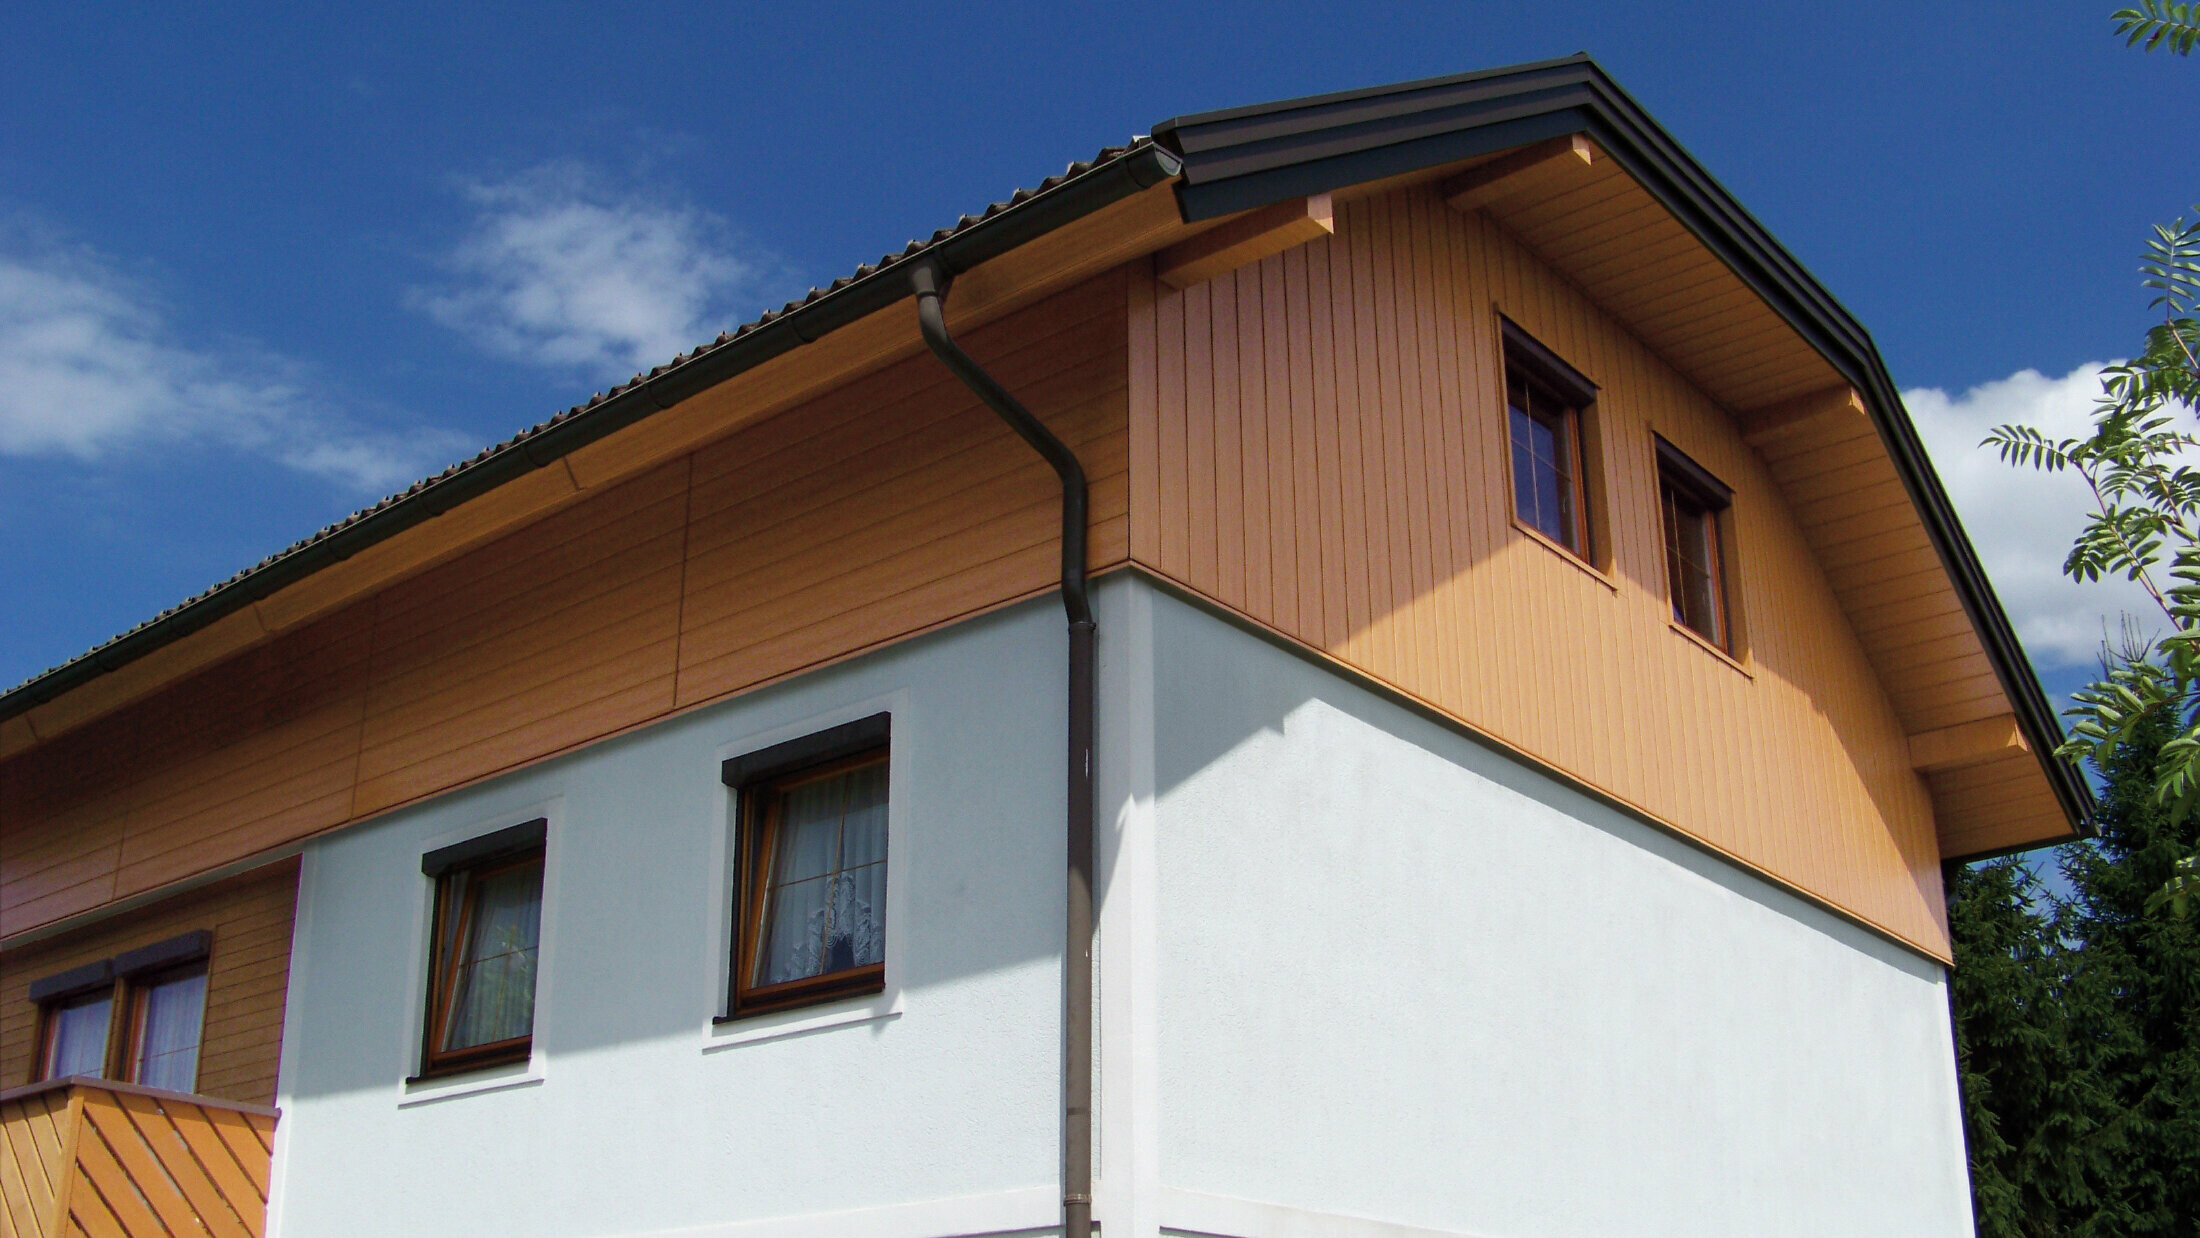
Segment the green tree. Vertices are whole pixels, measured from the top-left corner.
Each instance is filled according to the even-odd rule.
[[[1957,956],[1951,991],[1978,1233],[1995,1238],[2200,1234],[2200,923],[2147,913],[2146,899],[2200,830],[2200,817],[2175,824],[2154,793],[2163,750],[2176,733],[2168,716],[2145,722],[2099,766],[2101,838],[2061,849],[2057,857],[2068,896],[2057,897],[2020,858],[1999,860],[1951,873],[1950,921]]]
[[[1950,885],[1950,921],[1956,956],[1951,991],[1975,1219],[1981,1236],[2016,1238],[2065,1233],[2097,1207],[2099,1172],[2086,1154],[2101,1126],[2099,1090],[2082,1070],[2064,999],[2069,961],[2056,939],[2040,881],[2021,861],[2009,858],[1954,870]]]

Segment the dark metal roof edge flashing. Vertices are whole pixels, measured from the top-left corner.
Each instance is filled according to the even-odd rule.
[[[904,249],[685,354],[337,523],[78,657],[0,693],[0,721],[8,720],[132,662],[395,535],[778,356],[912,295],[901,268],[911,259],[927,255],[949,273],[960,273],[1178,174],[1178,157],[1144,137],[1012,197]]]

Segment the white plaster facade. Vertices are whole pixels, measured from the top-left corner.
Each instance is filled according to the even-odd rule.
[[[1935,965],[1133,576],[1101,582],[1098,1216],[1108,1235],[1963,1234],[1971,1228],[1944,977]],[[1057,1213],[1063,696],[1061,611],[1042,598],[386,816],[311,844],[302,877],[279,1100],[275,1233],[943,1235],[1050,1232]],[[719,760],[884,708],[893,711],[887,994],[766,1022],[713,1026],[726,987],[731,816]],[[411,1088],[425,966],[426,849],[536,815],[550,819],[535,1060],[501,1075]]]

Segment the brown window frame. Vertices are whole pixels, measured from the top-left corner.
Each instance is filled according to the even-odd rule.
[[[1672,622],[1730,656],[1738,649],[1732,595],[1734,587],[1728,528],[1733,495],[1731,488],[1661,436],[1655,436],[1661,552],[1666,561],[1666,591]],[[1683,581],[1678,578],[1672,512],[1679,505],[1669,500],[1669,493],[1695,508],[1691,514],[1705,521],[1713,632],[1707,632],[1688,620],[1682,602]]]
[[[481,878],[530,863],[539,867],[543,884],[547,881],[547,819],[539,818],[427,853],[422,860],[422,873],[434,882],[419,1071],[406,1081],[415,1082],[531,1060],[536,1011],[530,1005],[529,1032],[524,1035],[457,1049],[440,1048],[441,1035],[458,980],[457,949],[484,884]],[[455,876],[468,874],[455,926],[452,922]],[[540,953],[538,944],[536,986],[539,993]],[[538,886],[538,909],[543,890]]]
[[[762,947],[766,886],[779,837],[779,811],[786,789],[882,761],[889,769],[889,805],[892,797],[890,715],[882,713],[725,761],[722,778],[736,796],[736,835],[732,935],[726,1012],[717,1018],[718,1023],[883,992],[886,984],[886,961],[770,985],[752,984]],[[886,844],[890,855],[894,844],[890,828]],[[888,887],[889,905],[897,892]]]
[[[1503,361],[1503,399],[1507,455],[1506,483],[1511,496],[1510,517],[1515,524],[1548,540],[1587,565],[1596,566],[1600,552],[1594,526],[1595,481],[1590,472],[1592,430],[1590,412],[1597,399],[1597,385],[1508,318],[1499,316]],[[1551,424],[1540,413],[1544,404],[1555,410],[1547,415],[1557,422],[1554,437],[1563,438],[1568,474],[1564,476],[1572,518],[1569,538],[1556,537],[1523,515],[1511,423],[1516,385],[1529,397],[1522,414],[1541,424]]]
[[[146,991],[166,977],[194,967],[209,976],[208,1001],[202,1004],[198,1048],[203,1056],[206,1009],[211,997],[211,932],[203,929],[181,934],[32,981],[27,994],[38,1009],[30,1083],[47,1082],[59,1009],[104,995],[110,1002],[99,1079],[135,1083],[136,1040]]]

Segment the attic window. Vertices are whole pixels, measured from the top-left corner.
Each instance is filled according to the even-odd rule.
[[[1591,557],[1586,410],[1595,398],[1596,385],[1510,321],[1501,319],[1504,342],[1506,399],[1515,521],[1587,562]]]
[[[1672,620],[1719,648],[1731,652],[1734,648],[1729,599],[1730,586],[1723,531],[1732,493],[1729,488],[1661,437],[1656,440],[1660,503]]]

